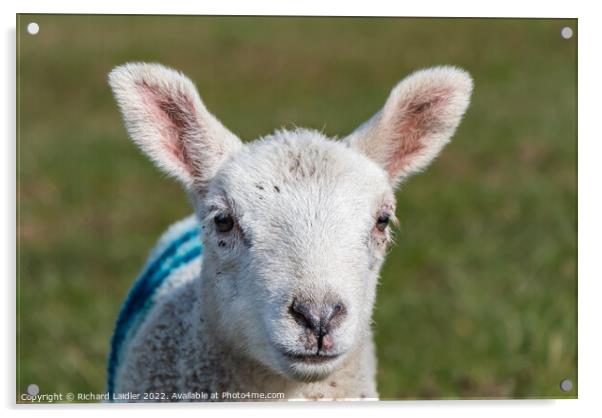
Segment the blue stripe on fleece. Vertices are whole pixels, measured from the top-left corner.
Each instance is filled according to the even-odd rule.
[[[111,351],[108,364],[108,390],[110,394],[114,394],[115,374],[120,362],[124,343],[131,332],[141,324],[145,314],[153,303],[152,298],[158,288],[162,285],[172,272],[202,255],[202,247],[199,234],[199,226],[195,222],[194,226],[183,231],[173,238],[155,258],[150,260],[142,273],[131,288],[126,299],[121,308],[111,342]]]

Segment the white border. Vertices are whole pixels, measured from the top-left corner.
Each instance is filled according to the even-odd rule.
[[[373,0],[366,2],[314,0],[296,1],[268,0],[233,0],[190,2],[183,0],[158,1],[154,0],[143,2],[129,1],[109,0],[101,2],[74,2],[59,0],[50,2],[38,1],[21,1],[17,8],[19,13],[109,13],[132,14],[225,14],[248,15],[320,15],[343,16],[432,16],[455,17],[545,17],[549,18],[558,17],[571,18],[576,17],[577,8],[575,2],[546,1],[545,7],[539,7],[520,0],[507,0],[483,7],[468,0],[443,1],[397,2],[386,0]]]
[[[179,414],[198,416],[208,414],[222,416],[243,412],[251,416],[269,416],[341,413],[353,416],[363,416],[371,413],[388,416],[403,414],[407,416],[494,417],[528,413],[556,417],[589,415],[590,410],[600,410],[598,402],[601,378],[600,357],[602,351],[600,332],[602,282],[596,261],[600,251],[596,237],[601,236],[600,164],[598,158],[602,153],[602,140],[599,130],[601,88],[599,79],[602,16],[596,13],[592,1],[546,1],[535,4],[514,0],[491,3],[465,0],[405,2],[375,0],[361,2],[314,0],[297,1],[271,0],[215,0],[211,2],[193,2],[182,0],[136,2],[121,0],[105,0],[101,2],[72,2],[63,0],[41,1],[22,1],[17,5],[2,3],[0,16],[3,26],[4,65],[0,66],[3,97],[0,127],[5,127],[5,135],[1,143],[0,155],[3,160],[1,173],[0,191],[3,201],[0,227],[4,251],[0,251],[0,265],[4,267],[5,297],[3,311],[6,317],[2,324],[5,343],[1,345],[4,376],[0,381],[3,404],[10,416],[18,410],[20,414],[35,416],[40,414],[80,416],[83,411],[92,416],[105,416],[109,407],[111,415],[126,416],[135,411],[151,416],[163,416],[169,410]],[[149,406],[131,405],[120,407],[97,405],[73,406],[14,406],[15,380],[15,300],[15,19],[17,13],[100,13],[163,14],[313,15],[381,16],[552,17],[579,18],[578,36],[579,48],[579,316],[579,400],[545,401],[435,401],[383,402],[376,404],[363,404],[227,405]]]

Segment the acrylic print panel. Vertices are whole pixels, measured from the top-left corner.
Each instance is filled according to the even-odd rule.
[[[577,398],[576,90],[577,20],[565,19],[484,19],[53,15],[18,15],[18,302],[17,399],[19,403],[184,400],[380,399]]]

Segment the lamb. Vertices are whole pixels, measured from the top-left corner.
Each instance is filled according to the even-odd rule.
[[[108,370],[109,390],[115,400],[145,401],[270,399],[379,399],[375,380],[376,366],[371,321],[378,277],[392,235],[390,226],[395,223],[395,190],[405,178],[426,168],[453,135],[469,103],[473,81],[466,71],[448,65],[417,71],[394,86],[381,111],[342,140],[329,139],[322,132],[306,129],[282,130],[245,144],[208,112],[192,82],[181,73],[157,64],[131,63],[113,69],[108,78],[131,138],[156,165],[183,185],[195,209],[192,216],[174,225],[160,240],[122,307],[113,338]]]

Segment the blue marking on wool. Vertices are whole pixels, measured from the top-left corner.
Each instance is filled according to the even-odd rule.
[[[111,351],[108,364],[108,391],[112,399],[115,387],[115,375],[120,362],[124,344],[129,335],[138,328],[153,303],[152,297],[174,270],[181,267],[202,255],[202,247],[199,234],[199,227],[195,220],[193,228],[185,230],[172,239],[170,243],[164,246],[164,249],[149,260],[145,268],[130,290],[127,297],[120,310],[111,342]]]

